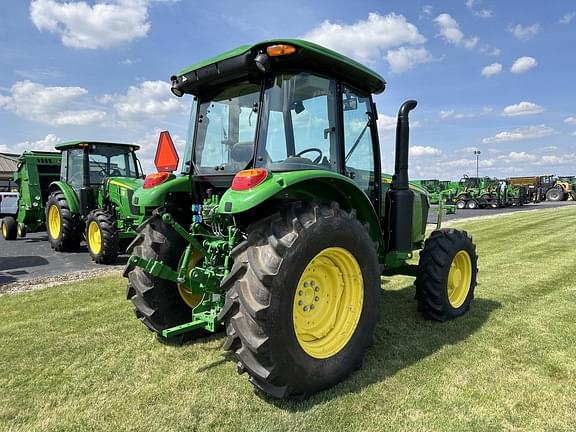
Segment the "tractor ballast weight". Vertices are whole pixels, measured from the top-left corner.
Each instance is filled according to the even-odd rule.
[[[426,190],[408,181],[409,113],[416,105],[415,100],[404,103],[398,113],[395,171],[392,177],[382,173],[375,106],[371,95],[384,91],[385,81],[380,75],[347,57],[307,41],[284,39],[243,46],[189,67],[170,77],[175,96],[194,95],[182,175],[158,172],[147,176],[144,187],[135,191],[131,204],[152,215],[139,227],[124,274],[128,278],[127,297],[132,302],[137,318],[160,338],[179,343],[225,327],[227,336],[224,347],[236,357],[238,372],[246,372],[257,389],[275,398],[302,398],[338,383],[359,366],[371,342],[379,316],[380,274],[414,274],[414,266],[409,263],[415,249],[421,249],[415,284],[418,309],[426,318],[444,322],[467,312],[473,299],[477,267],[475,247],[467,233],[453,229],[437,229],[425,240],[429,202]],[[314,115],[314,122],[300,121]]]

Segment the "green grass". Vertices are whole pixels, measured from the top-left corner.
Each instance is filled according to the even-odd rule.
[[[377,329],[375,345],[369,350],[362,369],[336,387],[303,402],[272,402],[255,395],[245,376],[236,375],[234,362],[222,354],[223,336],[219,335],[182,347],[162,346],[133,316],[130,304],[124,300],[125,279],[110,277],[33,292],[0,297],[0,431],[80,431],[85,430],[196,431],[241,430],[258,431],[387,430],[391,431],[518,430],[533,431],[576,430],[576,301],[575,247],[576,207],[524,213],[493,219],[458,224],[472,233],[478,248],[480,272],[476,298],[468,315],[445,324],[423,321],[416,311],[412,278],[398,276],[384,280],[383,317]]]

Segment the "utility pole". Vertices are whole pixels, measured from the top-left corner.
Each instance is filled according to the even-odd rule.
[[[479,175],[479,155],[482,153],[478,150],[474,150],[474,154],[476,157],[476,176],[478,179]]]

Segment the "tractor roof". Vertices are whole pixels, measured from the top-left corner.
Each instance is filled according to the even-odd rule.
[[[194,64],[180,71],[172,77],[173,87],[175,83],[182,92],[197,94],[203,86],[210,86],[251,74],[257,73],[254,58],[258,53],[266,51],[266,47],[273,45],[284,44],[295,46],[297,51],[293,54],[271,58],[272,69],[294,71],[304,70],[338,78],[359,89],[371,93],[381,93],[385,88],[386,82],[379,74],[357,62],[341,54],[311,42],[295,39],[273,39],[250,45],[244,45],[203,61]]]
[[[95,141],[67,141],[54,146],[58,150],[63,150],[71,148],[78,147],[82,144],[92,145],[93,144],[98,145],[102,145],[122,147],[132,147],[136,150],[140,148],[140,146],[136,144],[128,143],[107,142]]]

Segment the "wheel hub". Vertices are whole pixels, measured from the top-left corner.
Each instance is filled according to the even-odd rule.
[[[351,253],[342,248],[328,248],[321,252],[309,262],[302,274],[294,295],[293,314],[293,321],[297,340],[306,353],[316,358],[327,358],[339,352],[346,344],[352,336],[359,320],[362,309],[363,295],[363,287],[362,276],[359,264]]]
[[[472,278],[472,265],[470,256],[466,250],[460,250],[454,257],[452,261],[448,277],[448,299],[452,307],[459,308],[464,302],[469,292]]]

